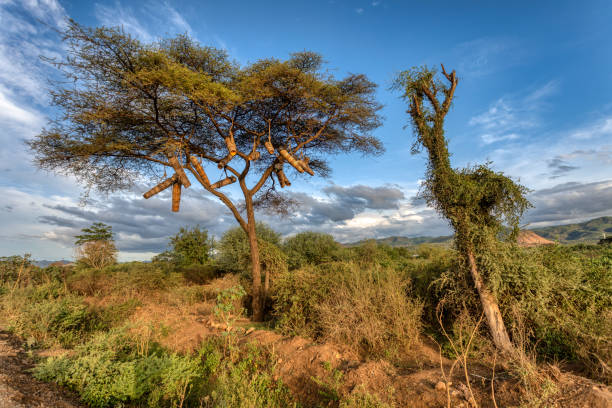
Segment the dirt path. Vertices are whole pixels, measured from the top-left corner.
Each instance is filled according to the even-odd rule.
[[[23,350],[22,345],[9,333],[0,329],[0,408],[28,408],[32,407],[49,408],[82,408],[86,407],[78,402],[78,398],[57,385],[41,382],[32,377],[29,371],[33,366],[31,360]]]

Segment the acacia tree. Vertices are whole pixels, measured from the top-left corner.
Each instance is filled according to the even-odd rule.
[[[416,140],[412,149],[414,153],[419,153],[422,147],[426,149],[428,158],[427,174],[422,193],[428,203],[449,221],[455,232],[455,244],[469,271],[482,305],[493,341],[499,349],[509,352],[513,350],[496,298],[486,283],[483,265],[479,265],[478,256],[491,251],[493,244],[504,230],[504,223],[512,228],[510,237],[516,237],[520,218],[530,204],[524,197],[528,190],[500,172],[494,172],[487,164],[456,170],[451,167],[447,142],[444,133],[444,121],[451,106],[458,80],[455,70],[448,74],[442,65],[444,81],[437,76],[435,70],[424,67],[404,71],[396,77],[395,87],[403,92],[402,96],[409,104],[409,112]]]
[[[265,59],[243,66],[231,61],[224,51],[199,45],[185,35],[145,45],[117,28],[85,28],[72,21],[63,36],[68,50],[66,60],[52,62],[63,71],[70,82],[59,83],[51,93],[53,103],[61,114],[28,145],[36,152],[36,162],[40,168],[73,175],[88,188],[94,187],[103,192],[129,188],[135,180],[162,179],[161,183],[143,195],[147,198],[172,186],[172,210],[179,211],[181,188],[188,188],[191,183],[185,169],[209,192],[226,205],[248,237],[252,262],[253,318],[259,320],[263,319],[260,266],[255,227],[255,208],[259,206],[285,211],[287,201],[277,188],[291,185],[290,178],[304,173],[325,176],[330,171],[326,159],[332,154],[343,152],[381,153],[381,142],[369,133],[380,125],[379,104],[374,100],[375,85],[362,75],[350,75],[340,81],[323,71],[322,56],[311,52],[295,53],[287,60]],[[238,201],[221,188],[237,182],[242,198]],[[222,180],[211,183],[208,176],[211,171],[223,171]],[[175,173],[169,178],[160,177],[167,169]]]

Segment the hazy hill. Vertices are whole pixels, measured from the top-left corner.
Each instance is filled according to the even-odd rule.
[[[542,237],[557,242],[566,244],[577,243],[596,243],[603,237],[604,233],[608,236],[612,236],[612,216],[607,216],[594,219],[581,223],[554,226],[530,229]],[[394,247],[407,247],[414,246],[425,243],[450,244],[453,236],[423,237],[412,237],[392,236],[374,240],[380,244],[385,244]],[[362,244],[365,240],[347,244],[345,246],[354,246]]]
[[[604,232],[608,236],[612,236],[612,216],[607,216],[594,219],[581,223],[562,225],[531,229],[536,233],[545,238],[562,243],[577,243],[581,242],[590,243],[596,243],[604,236]]]

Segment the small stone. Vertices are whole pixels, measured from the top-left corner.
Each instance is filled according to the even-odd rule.
[[[444,382],[440,381],[435,385],[435,389],[438,391],[445,391],[446,389],[446,384]]]
[[[248,335],[256,330],[255,329],[254,327],[250,327],[245,333],[245,335]]]

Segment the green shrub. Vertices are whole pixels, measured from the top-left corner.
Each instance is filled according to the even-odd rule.
[[[216,258],[218,264],[221,269],[227,272],[237,273],[248,272],[250,263],[250,249],[247,237],[244,231],[239,226],[226,231],[219,242],[217,246],[218,253]],[[264,241],[276,246],[280,246],[280,235],[265,224],[261,223],[256,223],[256,230],[257,236],[260,243]]]
[[[347,398],[343,399],[338,408],[393,408],[395,405],[386,403],[379,397],[375,394],[370,393],[362,387],[360,387],[353,391]]]
[[[152,347],[147,355],[138,354],[133,338],[123,329],[113,329],[108,332],[98,334],[88,342],[78,347],[74,356],[52,357],[37,366],[34,373],[38,379],[55,382],[69,387],[77,391],[85,402],[93,407],[108,407],[127,402],[146,402],[150,407],[166,406],[185,397],[189,387],[198,376],[198,361],[191,358],[165,353],[158,347]]]
[[[257,408],[272,407],[286,407],[294,405],[287,388],[274,379],[272,358],[255,347],[238,348],[225,340],[212,339],[204,343],[196,355],[178,355],[169,353],[154,343],[147,348],[139,347],[136,339],[125,327],[98,334],[87,343],[78,347],[73,356],[52,357],[39,364],[34,372],[38,379],[56,382],[76,390],[84,401],[92,407],[109,407],[124,404],[152,407],[173,407],[177,406],[192,407],[208,406]]]
[[[285,333],[312,337],[346,344],[365,355],[394,357],[402,349],[418,341],[422,308],[421,302],[409,296],[409,282],[390,269],[374,266],[366,268],[353,263],[337,262],[322,265],[318,267],[308,267],[285,273],[275,283],[275,312],[278,327]]]
[[[289,269],[296,269],[309,264],[315,265],[340,259],[341,246],[335,241],[331,235],[314,232],[302,232],[290,238],[286,239],[282,246],[283,250],[287,256]]]
[[[193,283],[199,285],[205,284],[209,282],[213,279],[219,276],[219,268],[212,264],[198,265],[200,264],[190,264],[192,265],[187,265],[180,268],[178,270],[182,275],[185,281]]]
[[[612,362],[612,282],[612,248],[594,245],[552,246],[532,248],[522,248],[515,245],[498,243],[489,257],[479,257],[479,262],[487,273],[487,278],[500,304],[500,309],[509,328],[514,334],[513,341],[527,344],[517,344],[521,349],[535,349],[540,359],[556,361],[562,360],[580,364],[589,371],[590,375],[605,381],[612,381],[612,374],[608,368]],[[430,283],[430,302],[444,301],[445,323],[448,327],[457,326],[454,322],[467,307],[472,316],[479,316],[480,310],[477,295],[471,287],[469,277],[454,267],[451,260],[450,267]]]
[[[80,297],[72,294],[66,294],[63,287],[58,283],[53,283],[33,287],[21,288],[14,291],[10,297],[6,296],[2,299],[1,310],[9,319],[9,328],[21,337],[28,339],[29,343],[48,346],[58,343],[63,347],[72,347],[80,341],[87,338],[89,333],[107,327],[105,320],[99,313],[85,305]]]

